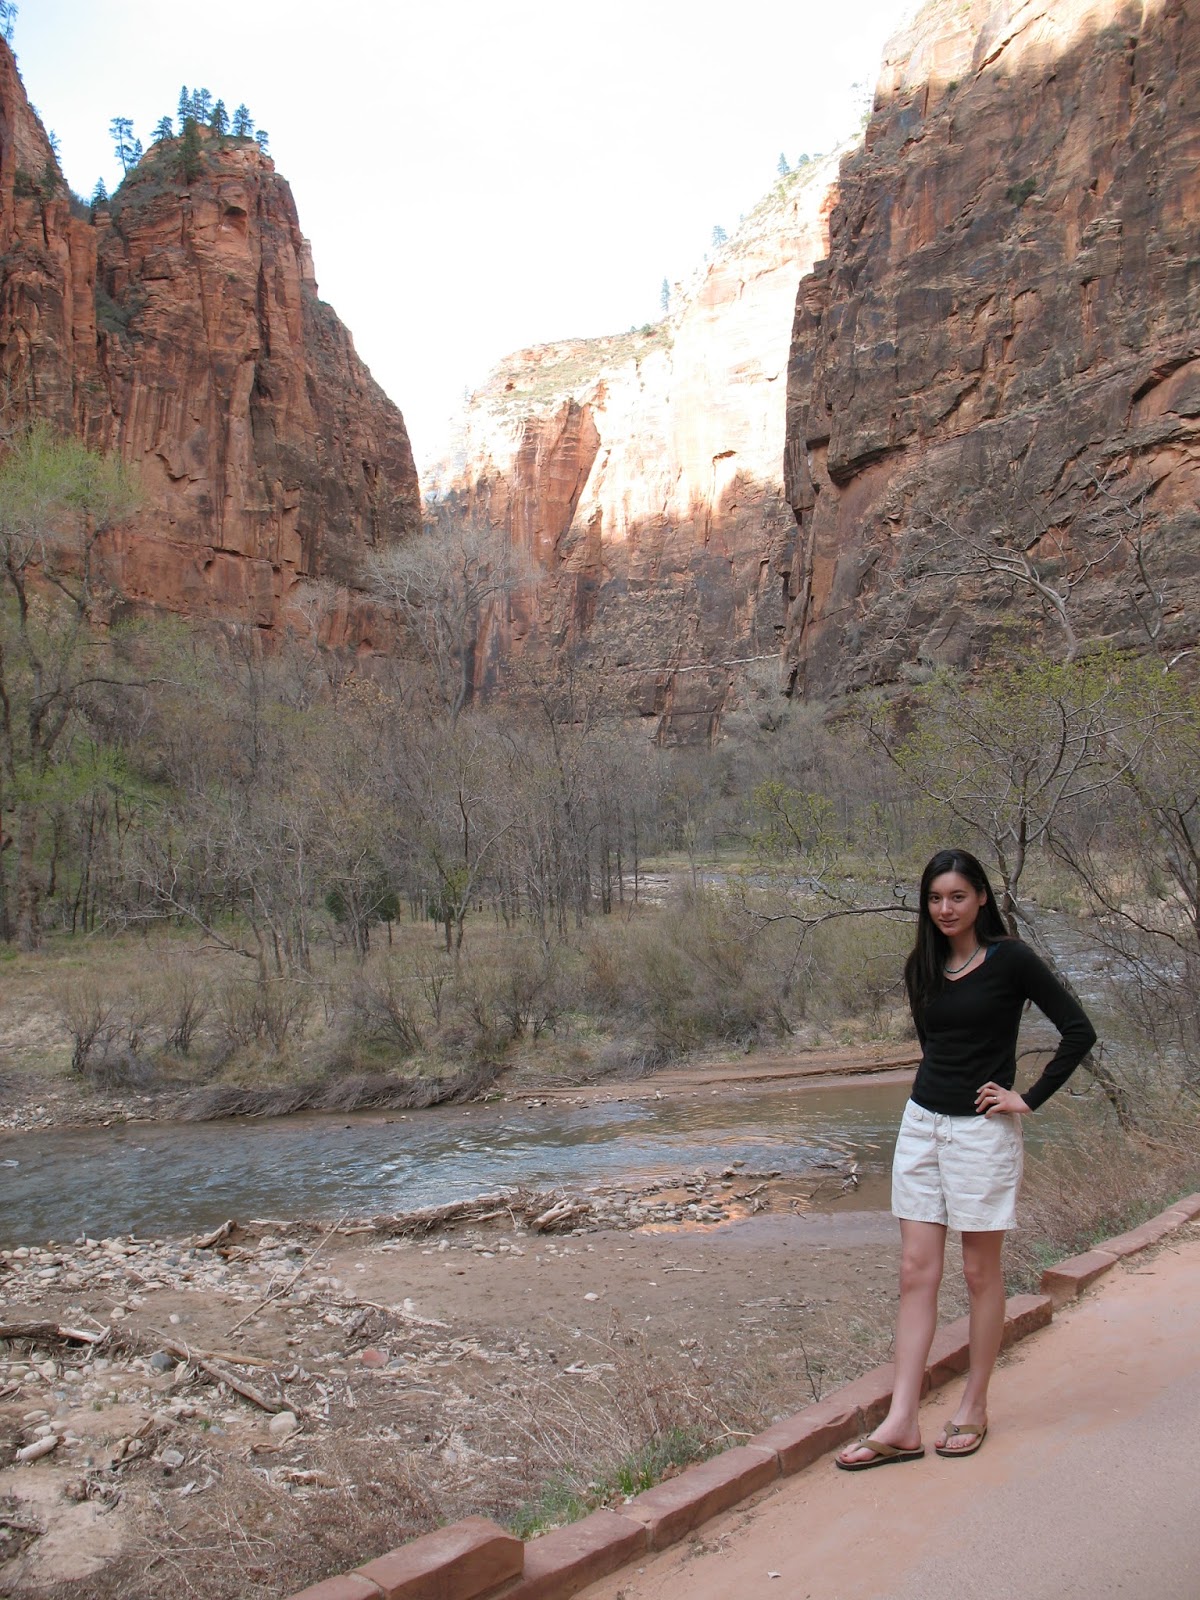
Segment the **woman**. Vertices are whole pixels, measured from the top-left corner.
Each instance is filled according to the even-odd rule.
[[[889,1414],[877,1429],[837,1455],[837,1467],[857,1471],[923,1457],[917,1412],[934,1332],[947,1228],[961,1230],[964,1274],[969,1294],[969,1374],[958,1408],[943,1428],[934,1450],[947,1457],[972,1455],[987,1437],[987,1390],[1003,1334],[1005,1302],[1001,1257],[1005,1229],[1013,1227],[1023,1156],[1021,1118],[1040,1106],[1062,1085],[1096,1040],[1095,1030],[1076,1001],[1028,946],[1007,936],[985,869],[965,850],[943,850],[933,857],[922,875],[916,941],[905,967],[905,983],[923,1053],[899,1132],[893,1166],[892,1211],[900,1220],[902,1251],[899,1306],[894,1345],[895,1384]],[[1016,1045],[1021,1012],[1031,999],[1060,1031],[1059,1047],[1035,1084],[1024,1096],[1015,1093]]]

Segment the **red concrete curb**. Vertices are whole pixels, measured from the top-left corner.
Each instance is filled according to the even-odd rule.
[[[327,1579],[291,1597],[291,1600],[378,1600],[381,1592],[377,1585],[354,1574],[350,1574]]]
[[[649,1547],[649,1531],[644,1523],[603,1508],[582,1519],[531,1540],[525,1547],[524,1576],[503,1593],[503,1600],[563,1600],[643,1554]]]
[[[704,1521],[754,1494],[780,1476],[779,1458],[774,1451],[747,1445],[736,1447],[688,1468],[677,1477],[641,1493],[625,1506],[623,1514],[645,1524],[651,1549],[659,1550],[679,1540]]]
[[[1200,1193],[1183,1198],[1141,1226],[1107,1240],[1086,1253],[1061,1261],[1043,1273],[1040,1285],[1042,1292],[1051,1296],[1056,1310],[1083,1291],[1121,1260],[1159,1242],[1181,1227],[1200,1217]]]
[[[650,1549],[664,1549],[710,1518],[769,1486],[780,1474],[793,1475],[839,1445],[878,1425],[890,1405],[894,1369],[890,1364],[873,1369],[829,1397],[771,1426],[746,1444],[724,1452],[639,1495],[618,1512],[601,1510],[524,1544],[487,1519],[469,1518],[414,1540],[345,1576],[330,1578],[295,1595],[289,1600],[478,1600],[564,1600]],[[1200,1217],[1200,1192],[1178,1201],[1150,1221],[1043,1272],[1040,1295],[1015,1295],[1006,1301],[1004,1348],[1050,1324],[1054,1312],[1118,1263]],[[938,1330],[926,1365],[925,1392],[937,1388],[968,1369],[968,1319],[964,1317]]]
[[[1185,1222],[1200,1219],[1200,1192],[1176,1201],[1164,1215],[1180,1214]]]
[[[1117,1264],[1119,1258],[1116,1254],[1104,1249],[1097,1248],[1083,1254],[1063,1261],[1043,1272],[1040,1284],[1042,1291],[1050,1296],[1057,1310]]]
[[[358,1568],[353,1575],[371,1582],[386,1600],[475,1600],[523,1573],[524,1543],[486,1518],[470,1517],[420,1537]]]
[[[1006,1349],[1035,1331],[1050,1325],[1053,1312],[1053,1304],[1049,1295],[1014,1295],[1006,1300],[1005,1325],[1001,1348]]]
[[[954,1377],[966,1372],[969,1364],[969,1319],[964,1316],[938,1329],[931,1347],[926,1369],[926,1392],[941,1387]]]
[[[788,1476],[802,1470],[830,1450],[856,1437],[864,1429],[858,1405],[842,1399],[843,1390],[828,1399],[820,1401],[778,1422],[748,1441],[750,1446],[776,1452],[783,1476]]]

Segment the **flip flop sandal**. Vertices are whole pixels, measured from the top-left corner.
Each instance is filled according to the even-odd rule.
[[[839,1454],[835,1459],[835,1465],[843,1470],[852,1472],[866,1470],[885,1465],[921,1459],[925,1454],[924,1446],[920,1446],[914,1449],[902,1449],[863,1435],[850,1448],[866,1448],[874,1452],[874,1458],[862,1461],[844,1461]]]
[[[935,1453],[942,1457],[951,1458],[971,1456],[980,1449],[986,1437],[988,1429],[987,1423],[978,1426],[967,1424],[960,1425],[949,1421],[943,1426],[947,1441],[943,1444],[934,1444]],[[949,1448],[949,1439],[961,1434],[973,1434],[977,1436],[975,1443],[961,1448]]]

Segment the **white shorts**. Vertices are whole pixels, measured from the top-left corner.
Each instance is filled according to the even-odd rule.
[[[947,1116],[930,1112],[908,1101],[897,1137],[892,1174],[892,1213],[900,1219],[942,1224],[960,1231],[996,1231],[1014,1228],[1017,1196],[1023,1171],[1023,1132],[1018,1115],[976,1116]]]

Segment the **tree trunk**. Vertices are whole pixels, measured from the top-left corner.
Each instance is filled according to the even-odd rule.
[[[16,883],[16,937],[19,947],[26,951],[37,950],[41,941],[40,908],[40,889],[36,869],[37,821],[36,808],[26,803],[19,809],[17,830],[18,834]]]

